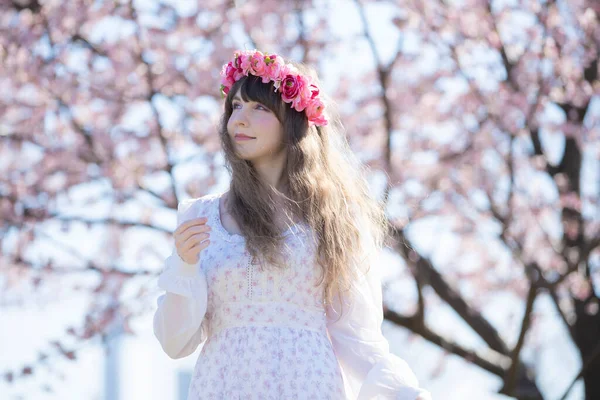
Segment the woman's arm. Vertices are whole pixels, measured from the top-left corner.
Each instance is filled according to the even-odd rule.
[[[327,307],[327,328],[337,357],[349,387],[352,391],[351,398],[361,400],[377,398],[403,400],[431,400],[431,396],[426,390],[419,388],[418,380],[406,362],[389,351],[389,344],[381,332],[383,317],[381,282],[375,267],[371,266],[370,270],[357,281],[350,291]],[[343,310],[340,309],[343,302]]]
[[[202,324],[207,310],[207,286],[206,277],[197,264],[190,264],[183,261],[174,247],[172,254],[165,261],[165,267],[158,279],[158,286],[167,292],[158,298],[157,303],[158,308],[155,313],[153,323],[154,333],[166,354],[173,359],[181,358],[192,354],[196,349],[206,338],[206,333]],[[179,204],[177,213],[178,225],[196,216],[198,209],[194,204],[194,199],[184,201]]]

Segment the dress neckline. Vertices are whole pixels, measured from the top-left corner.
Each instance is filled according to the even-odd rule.
[[[211,214],[212,226],[211,225],[212,230],[217,232],[224,240],[231,242],[245,242],[246,238],[242,234],[232,233],[226,230],[222,223],[220,205],[220,199],[226,193],[223,192],[214,196],[213,203],[213,209]],[[285,237],[303,230],[303,228],[306,228],[306,223],[301,222],[290,225],[282,234]]]

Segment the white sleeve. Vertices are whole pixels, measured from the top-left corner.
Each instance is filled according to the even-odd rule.
[[[360,278],[342,298],[344,306],[342,311],[340,301],[337,297],[332,305],[327,304],[327,329],[346,382],[346,388],[351,392],[349,398],[360,400],[374,399],[419,400],[432,400],[429,392],[420,388],[416,377],[407,363],[403,359],[389,352],[389,344],[381,330],[383,315],[381,281],[374,265],[372,265],[367,274],[362,273]]]
[[[173,359],[185,357],[193,353],[196,349],[206,338],[205,325],[202,324],[206,313],[208,288],[206,278],[198,264],[188,264],[179,257],[174,246],[172,253],[165,261],[165,267],[158,279],[158,286],[167,292],[157,299],[157,309],[154,315],[153,324],[154,333],[166,354]],[[177,214],[177,226],[189,219],[196,218],[197,207],[193,205],[195,199],[179,202]]]

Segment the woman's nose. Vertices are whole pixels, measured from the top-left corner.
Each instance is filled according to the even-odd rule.
[[[237,125],[246,125],[247,123],[247,118],[246,111],[242,108],[238,109],[232,114],[231,119],[233,119],[234,124]]]

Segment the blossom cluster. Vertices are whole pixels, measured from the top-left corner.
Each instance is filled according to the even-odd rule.
[[[275,91],[281,92],[282,100],[299,112],[305,111],[310,125],[322,126],[327,125],[327,120],[324,115],[324,105],[319,96],[320,91],[318,86],[312,82],[311,77],[301,74],[293,64],[286,64],[280,56],[273,54],[264,54],[258,50],[242,51],[237,50],[234,54],[234,59],[223,66],[221,73],[221,92],[225,96],[236,81],[250,74],[262,78],[262,83],[274,82]]]

